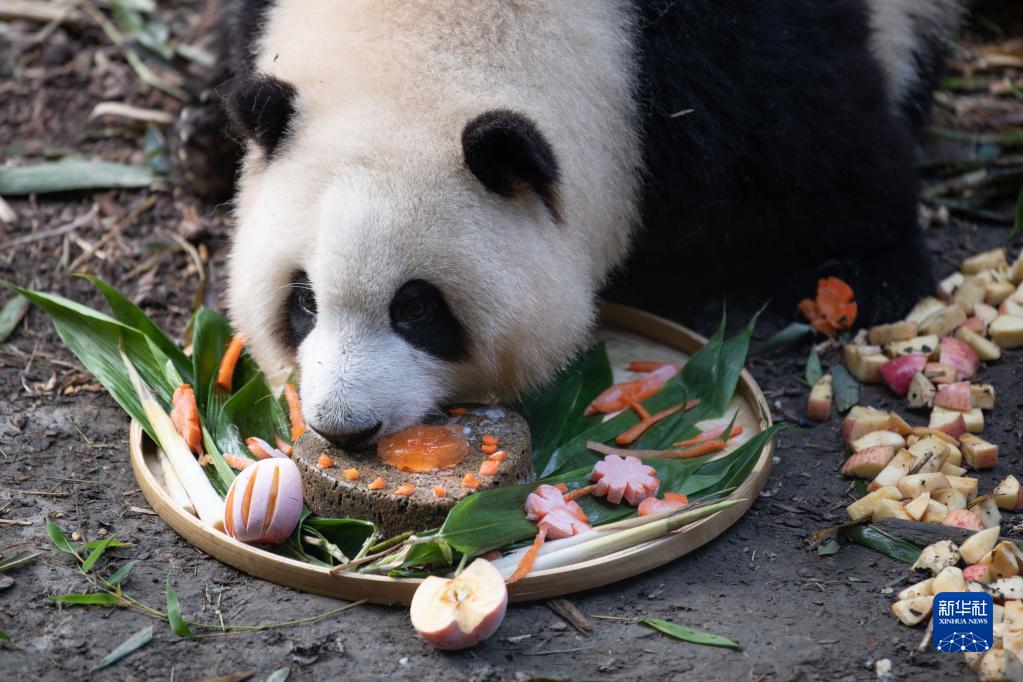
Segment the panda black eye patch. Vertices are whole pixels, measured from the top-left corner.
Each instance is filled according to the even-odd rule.
[[[464,328],[447,303],[441,291],[433,285],[423,280],[410,280],[401,286],[392,298],[389,309],[392,330],[411,345],[442,360],[455,362],[467,356],[467,340]]]
[[[258,76],[247,78],[240,78],[233,82],[227,97],[226,107],[232,123],[237,132],[258,144],[269,157],[274,153],[285,138],[290,124],[295,114],[295,102],[296,92],[293,86],[285,82],[269,76]]]
[[[287,345],[294,351],[312,330],[316,324],[317,314],[317,304],[310,280],[304,271],[296,271],[292,275],[289,285],[289,292],[285,302],[284,311],[284,334]]]

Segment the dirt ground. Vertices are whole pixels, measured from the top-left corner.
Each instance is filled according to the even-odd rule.
[[[470,652],[439,653],[414,637],[405,608],[362,606],[314,623],[242,635],[178,638],[165,623],[133,611],[99,607],[60,607],[45,597],[87,587],[46,539],[45,518],[89,541],[110,533],[133,544],[101,559],[115,566],[139,560],[123,589],[138,600],[163,609],[164,581],[171,578],[187,618],[209,622],[266,623],[310,616],[341,605],[335,600],[304,594],[249,577],[204,555],[183,541],[148,508],[127,464],[127,417],[60,344],[46,317],[33,309],[0,351],[0,551],[19,544],[45,552],[40,559],[9,574],[14,584],[0,583],[0,626],[16,644],[0,650],[0,675],[6,679],[262,679],[285,666],[294,680],[395,678],[420,680],[641,679],[771,680],[876,679],[875,661],[888,658],[898,679],[950,679],[971,676],[960,657],[915,650],[923,631],[906,629],[887,613],[892,593],[910,575],[907,566],[855,544],[830,557],[818,557],[807,536],[842,519],[851,486],[836,475],[841,458],[838,419],[815,427],[801,420],[807,389],[798,381],[810,346],[805,342],[750,365],[769,398],[775,417],[799,427],[778,436],[774,469],[764,493],[736,526],[700,550],[636,579],[569,597],[594,625],[591,635],[580,635],[543,603],[514,605],[498,635]],[[196,297],[216,306],[222,291],[222,264],[231,220],[225,206],[204,206],[184,188],[162,183],[153,188],[7,198],[18,219],[0,227],[0,277],[101,306],[90,284],[68,274],[81,271],[96,273],[129,294],[169,331],[180,334]],[[96,25],[80,19],[38,40],[39,22],[0,22],[0,161],[34,162],[71,153],[134,163],[143,161],[144,125],[88,117],[97,101],[111,100],[174,113],[177,100],[143,85]],[[1019,65],[977,67],[979,43],[1004,45],[1023,32],[992,4],[954,60],[954,74],[984,81],[942,92],[935,125],[985,134],[1023,123]],[[1011,205],[996,199],[979,207],[974,186],[946,188],[927,203],[928,241],[941,273],[950,272],[964,255],[1006,243]],[[984,435],[1003,447],[999,467],[980,476],[983,489],[1007,473],[1020,473],[1021,352],[1012,352],[982,372],[1000,394]],[[679,643],[622,619],[653,616],[728,636],[743,645],[742,652]],[[159,10],[175,36],[185,42],[202,41],[205,19],[190,2]],[[109,668],[90,674],[97,661],[126,638],[151,623],[156,630],[152,643]],[[674,313],[680,320],[704,334],[713,329],[721,301],[700,301]],[[793,319],[791,311],[772,306],[757,330],[763,340]],[[737,328],[760,302],[729,300],[730,323]],[[863,401],[881,407],[901,407],[882,390],[866,389]],[[964,152],[932,139],[926,159]],[[1011,147],[986,155],[992,165],[1012,166]],[[12,244],[10,240],[76,224],[50,237]],[[952,208],[953,217],[945,222],[938,204]],[[180,71],[194,77],[200,69],[179,64]],[[997,89],[1007,79],[1017,94]]]

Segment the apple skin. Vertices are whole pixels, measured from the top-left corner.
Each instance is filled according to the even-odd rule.
[[[422,639],[436,648],[444,650],[457,650],[469,648],[488,638],[497,631],[505,616],[508,602],[507,587],[499,571],[489,562],[484,559],[477,559],[456,578],[451,579],[429,576],[420,585],[414,594],[410,609],[412,625]],[[469,595],[459,600],[450,598],[461,589],[465,589]],[[437,617],[438,610],[446,611],[447,619]]]

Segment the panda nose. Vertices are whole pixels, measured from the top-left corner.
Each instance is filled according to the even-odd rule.
[[[363,449],[373,437],[377,434],[383,424],[379,421],[371,427],[363,429],[351,431],[341,430],[328,430],[311,427],[316,433],[334,445],[342,449],[349,450],[354,450]]]

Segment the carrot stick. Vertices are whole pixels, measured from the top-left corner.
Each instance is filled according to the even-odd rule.
[[[684,448],[700,444],[719,437],[724,433],[726,426],[721,426],[702,433],[692,438],[675,443],[673,447]],[[735,425],[728,436],[723,441],[739,435],[744,431],[743,426],[739,425]]]
[[[285,387],[284,392],[289,408],[289,418],[291,425],[291,439],[293,443],[306,431],[307,427],[306,423],[302,414],[302,407],[301,402],[297,388],[294,384],[288,383]]]
[[[227,464],[232,468],[236,470],[242,470],[256,462],[247,457],[226,453],[222,455]],[[212,458],[208,455],[204,454],[199,458],[198,463],[202,466],[207,466],[212,464]]]
[[[541,527],[536,536],[531,547],[523,556],[520,562],[513,573],[506,581],[507,584],[513,584],[529,574],[536,559],[539,551],[546,537],[546,528]]]
[[[235,369],[243,349],[246,342],[246,337],[241,334],[237,334],[232,337],[223,356],[218,370],[217,381],[217,385],[227,391],[232,391],[232,380]]]
[[[647,417],[617,436],[615,440],[618,445],[629,445],[639,438],[644,432],[661,420],[683,409],[684,405],[680,403],[658,413]]]
[[[691,458],[701,456],[709,453],[718,451],[727,447],[727,442],[719,440],[713,440],[701,444],[686,450],[677,451],[676,458]]]
[[[574,490],[564,494],[563,497],[566,502],[572,501],[589,494],[595,489],[596,485],[591,485],[580,488]]]
[[[670,365],[681,366],[676,363],[653,361],[631,361],[627,367],[629,371],[640,373],[646,373],[654,371],[666,365]]]
[[[639,402],[627,396],[624,401],[640,418],[642,420],[648,420],[651,416],[648,410]]]
[[[202,454],[202,432],[196,399],[192,387],[187,384],[181,384],[174,392],[172,399],[172,409],[170,415],[173,424],[186,443],[193,454]]]

